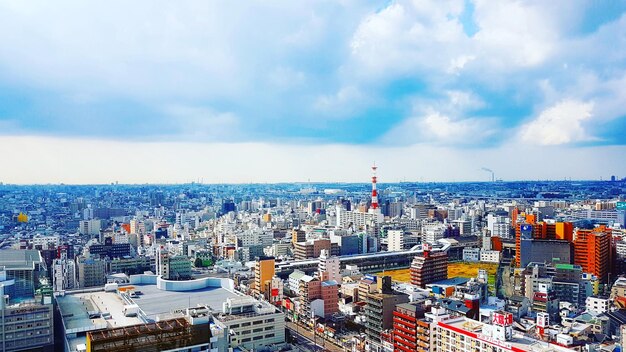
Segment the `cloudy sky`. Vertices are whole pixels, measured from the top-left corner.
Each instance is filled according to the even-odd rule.
[[[30,183],[185,182],[368,181],[369,165],[375,161],[380,167],[380,181],[457,181],[490,179],[481,167],[491,168],[502,179],[595,179],[626,175],[626,1],[378,1],[338,0],[334,1],[172,1],[106,1],[0,1],[0,183]]]

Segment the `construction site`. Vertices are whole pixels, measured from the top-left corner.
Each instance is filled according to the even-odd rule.
[[[105,330],[93,331],[87,333],[86,347],[86,352],[124,352],[139,351],[154,352],[195,346],[208,343],[210,338],[209,324],[191,325],[186,318],[178,318],[151,323],[135,325]]]

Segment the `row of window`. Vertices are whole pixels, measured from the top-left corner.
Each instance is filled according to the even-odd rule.
[[[234,324],[230,326],[231,329],[235,329],[241,327],[246,327],[251,326],[251,324],[257,325],[265,323],[272,323],[276,320],[274,318],[270,318],[270,319],[254,321],[255,322],[245,322],[240,325],[241,324]]]
[[[264,338],[271,338],[275,337],[275,334],[271,333],[273,334],[268,334],[264,336],[262,335],[256,336],[251,339],[252,338],[245,338],[240,341],[243,343],[249,342],[252,340],[257,341],[255,340],[260,340]]]

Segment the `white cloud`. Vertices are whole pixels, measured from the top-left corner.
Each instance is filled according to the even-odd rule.
[[[172,126],[170,131],[165,131],[164,135],[173,134],[188,140],[197,141],[199,140],[212,142],[219,141],[229,141],[236,140],[239,135],[240,122],[237,116],[230,112],[217,112],[211,109],[205,107],[183,106],[169,106],[164,109],[165,113],[173,117],[171,121]]]
[[[393,144],[403,144],[426,143],[445,146],[466,145],[470,145],[481,146],[487,138],[495,133],[497,127],[495,120],[486,118],[478,119],[474,118],[454,119],[438,111],[430,110],[425,115],[409,118],[396,126],[381,138],[383,142]]]
[[[0,136],[0,150],[7,151],[0,154],[0,164],[10,166],[3,169],[0,182],[24,184],[35,183],[60,183],[75,184],[120,182],[125,183],[178,183],[202,180],[208,183],[291,182],[314,181],[341,182],[369,182],[371,161],[375,160],[379,166],[379,182],[416,181],[453,181],[486,180],[485,173],[479,170],[475,165],[486,165],[495,171],[497,177],[506,180],[535,179],[562,179],[567,176],[576,179],[597,179],[613,174],[626,176],[626,163],[613,163],[611,171],[606,168],[606,159],[620,160],[626,153],[626,146],[606,146],[585,148],[528,146],[522,150],[514,143],[497,149],[460,149],[423,145],[413,145],[405,147],[328,145],[290,145],[267,143],[155,143],[33,137],[29,136],[17,137]],[[536,162],[536,154],[547,160],[576,160],[576,163],[549,162],[529,174],[527,165]],[[158,163],[143,163],[136,160],[156,160],[166,161],[167,167],[156,168]],[[85,158],[76,157],[76,150],[89,150],[88,166]],[[123,172],[118,171],[123,164]],[[275,165],[285,165],[278,169]]]
[[[594,104],[590,102],[584,102],[572,100],[563,101],[542,111],[536,118],[521,127],[520,136],[521,140],[527,143],[541,145],[557,145],[594,140],[595,138],[587,134],[583,123],[592,117]]]
[[[322,95],[317,98],[314,104],[314,108],[318,111],[330,116],[347,117],[352,113],[366,104],[368,99],[365,98],[365,95],[358,87],[351,85],[340,88],[336,93],[329,95]]]

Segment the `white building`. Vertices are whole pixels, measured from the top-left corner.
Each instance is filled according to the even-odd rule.
[[[388,251],[402,251],[404,248],[404,230],[388,230],[387,234],[388,246]]]
[[[223,305],[223,313],[219,315],[215,315],[214,318],[233,331],[232,340],[231,344],[234,346],[241,346],[248,350],[262,350],[273,345],[278,345],[285,342],[285,318],[284,313],[280,312],[273,306],[267,302],[257,300],[249,296],[227,298]]]
[[[38,234],[33,237],[32,242],[34,248],[40,248],[47,249],[50,244],[51,244],[56,247],[60,244],[60,239],[58,235],[48,236]]]
[[[376,232],[381,224],[384,220],[383,214],[379,212],[371,212],[349,211],[345,210],[341,205],[336,205],[336,226],[340,228],[345,229],[352,225],[353,230],[372,229],[372,231]]]
[[[491,250],[484,250],[484,249],[480,251],[480,262],[499,263],[500,261],[501,254],[499,251]]]
[[[53,272],[53,286],[54,292],[59,292],[67,290],[76,288],[78,287],[76,267],[76,263],[74,261],[66,259],[65,256],[61,259],[55,259],[52,266]]]
[[[439,240],[444,238],[445,229],[446,229],[444,225],[439,223],[430,223],[424,225],[423,234],[423,242],[434,244]]]
[[[585,302],[587,311],[593,313],[600,314],[608,312],[610,306],[610,302],[608,297],[601,297],[591,296],[587,297]]]
[[[79,226],[79,233],[83,235],[99,235],[101,228],[101,221],[98,219],[91,219],[93,220],[88,220],[80,221]]]
[[[327,280],[333,280],[337,282],[342,282],[342,276],[340,270],[340,263],[338,257],[330,257],[329,251],[325,249],[322,249],[320,254],[318,267],[318,271],[321,278],[321,273],[326,272],[328,276]]]
[[[478,262],[480,259],[480,255],[481,251],[480,248],[464,248],[462,253],[463,257],[463,261],[472,262]]]
[[[511,233],[511,221],[509,217],[503,216],[497,216],[493,214],[488,214],[487,219],[487,228],[490,232],[491,236],[505,238],[511,238],[512,234]]]

